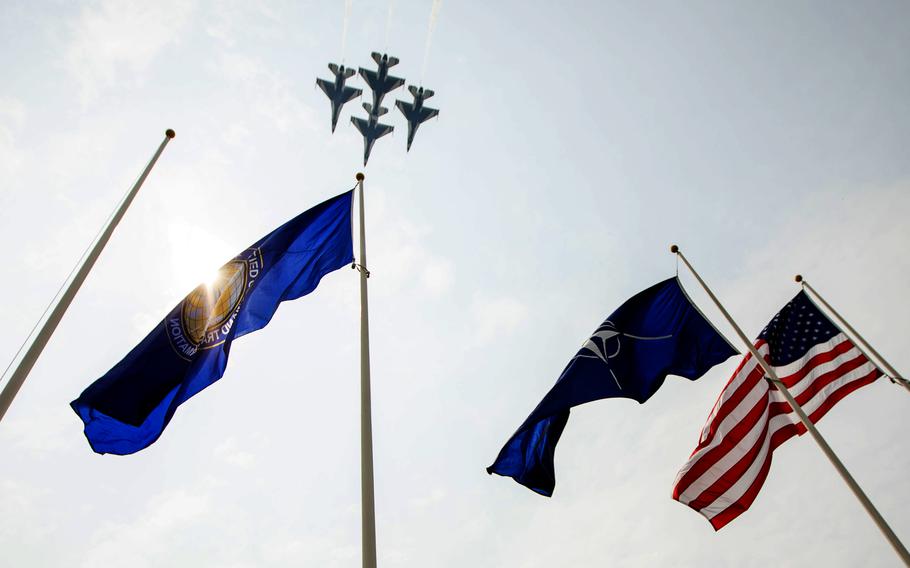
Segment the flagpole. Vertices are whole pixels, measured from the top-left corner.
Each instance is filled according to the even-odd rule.
[[[361,329],[361,478],[362,500],[362,568],[376,568],[375,504],[374,493],[373,458],[371,412],[368,304],[367,280],[370,274],[367,268],[365,226],[365,216],[363,184],[365,176],[359,172],[356,176],[359,199],[359,238],[360,252],[357,267],[360,273]]]
[[[843,324],[843,325],[880,363],[890,375],[892,381],[910,391],[910,382],[903,378],[885,358],[860,334],[852,327],[846,319],[842,316],[798,273],[795,277],[795,281],[801,284],[803,288],[809,290],[815,298],[819,300],[822,305]]]
[[[63,293],[12,374],[0,394],[0,421],[2,419],[55,330],[72,301],[122,218],[169,141],[175,137],[175,131],[169,128],[165,133],[165,137],[149,162],[85,258],[72,280]]]
[[[797,402],[769,364],[759,353],[704,281],[676,245],[672,245],[670,249],[684,263],[736,332],[751,354],[763,369],[772,384],[779,390],[796,413],[805,427],[852,491],[897,553],[906,566],[910,566],[910,554],[892,530],[833,451]]]

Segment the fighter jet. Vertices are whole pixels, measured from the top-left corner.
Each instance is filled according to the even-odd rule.
[[[418,88],[412,85],[407,88],[414,98],[414,104],[399,100],[396,101],[396,106],[406,118],[408,122],[407,151],[409,150],[419,125],[433,117],[438,115],[439,110],[427,107],[423,105],[425,99],[432,97],[434,95],[434,91],[422,87]]]
[[[390,57],[386,54],[381,55],[377,52],[372,52],[371,55],[378,67],[377,71],[373,71],[362,68],[359,68],[359,72],[373,93],[373,100],[372,104],[373,108],[379,108],[385,95],[391,91],[400,87],[405,83],[404,79],[388,75],[389,68],[393,67],[399,63],[399,59],[394,57]]]
[[[354,69],[346,68],[329,62],[328,66],[335,76],[334,82],[318,78],[316,79],[317,84],[331,101],[332,109],[332,132],[334,132],[343,105],[362,94],[362,89],[345,86],[345,81],[355,74]]]
[[[393,131],[395,127],[388,125],[382,124],[378,122],[378,118],[388,112],[388,108],[376,107],[376,112],[373,111],[373,107],[367,103],[363,103],[363,107],[368,113],[368,119],[351,116],[351,121],[362,135],[364,139],[364,166],[366,166],[373,145],[377,139]]]

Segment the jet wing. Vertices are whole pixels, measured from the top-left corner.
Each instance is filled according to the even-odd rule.
[[[414,110],[414,105],[405,101],[397,100],[396,102],[396,106],[405,117],[409,120]]]
[[[333,100],[335,93],[334,82],[319,78],[317,78],[316,83],[326,95],[328,97]]]
[[[438,115],[440,110],[427,107],[423,107],[419,112],[418,121],[422,123]]]
[[[377,139],[382,137],[388,134],[394,130],[394,126],[376,123],[375,136],[376,140]]]
[[[388,75],[384,84],[383,83],[384,93],[388,93],[400,87],[405,84],[405,79]]]
[[[369,122],[365,119],[351,116],[351,121],[357,129],[363,136],[367,136],[369,129]]]
[[[396,104],[397,107],[409,122],[415,122],[419,124],[424,122],[438,115],[439,111],[440,110],[427,107],[422,107],[419,111],[415,109],[413,104],[398,100]]]
[[[362,94],[362,90],[358,88],[348,87],[344,87],[342,91],[340,104],[344,104],[358,97]]]

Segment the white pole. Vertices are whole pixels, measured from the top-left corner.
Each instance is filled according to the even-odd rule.
[[[775,371],[765,359],[761,357],[753,345],[710,289],[702,279],[676,245],[672,245],[670,250],[681,259],[727,320],[747,347],[752,355],[763,369],[770,381],[783,395],[814,439],[831,462],[892,546],[906,566],[910,566],[910,554],[827,443],[778,377]]]
[[[168,129],[163,140],[150,161],[96,242],[36,336],[0,394],[0,419],[1,421],[28,375],[96,261],[148,175],[169,141],[175,137],[175,131]]]
[[[890,363],[881,356],[868,341],[853,328],[846,319],[842,316],[799,274],[795,276],[795,281],[811,292],[814,297],[819,300],[824,307],[841,322],[848,331],[873,355],[888,372],[892,381],[904,387],[905,389],[910,390],[910,383],[899,374]]]
[[[362,568],[375,568],[377,564],[376,555],[375,514],[372,441],[369,342],[368,302],[367,280],[370,274],[367,268],[363,185],[364,175],[359,172],[356,177],[358,183],[357,188],[359,196],[359,236],[360,252],[357,267],[360,273],[361,325],[361,478],[362,500]]]

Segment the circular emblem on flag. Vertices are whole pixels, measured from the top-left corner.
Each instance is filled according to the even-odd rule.
[[[174,309],[166,321],[168,336],[174,349],[182,356],[191,357],[200,349],[207,349],[223,344],[233,326],[234,320],[249,290],[262,271],[262,261],[260,251],[253,247],[222,266],[210,281],[199,285]]]
[[[219,269],[216,276],[209,282],[201,284],[182,301],[181,324],[186,335],[193,343],[202,343],[208,334],[219,328],[228,320],[243,298],[246,287],[247,272],[245,261],[232,260]]]

